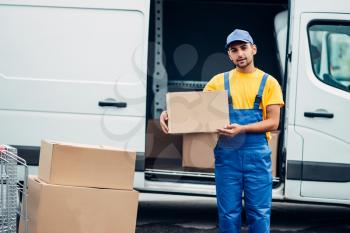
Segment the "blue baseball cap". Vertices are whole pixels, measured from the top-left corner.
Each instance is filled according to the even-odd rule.
[[[250,32],[248,32],[244,30],[239,29],[235,29],[233,32],[228,35],[226,42],[225,48],[227,49],[231,43],[235,42],[236,41],[241,41],[249,43],[254,44],[253,40],[249,33]]]

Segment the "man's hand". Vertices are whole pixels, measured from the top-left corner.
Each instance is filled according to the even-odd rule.
[[[239,134],[244,132],[244,126],[237,124],[230,124],[221,129],[218,129],[219,134],[222,135],[232,137],[234,137]]]
[[[231,137],[235,137],[237,134],[244,133],[263,133],[278,129],[280,112],[280,108],[281,106],[277,104],[273,105],[269,105],[267,106],[266,115],[266,119],[259,122],[254,123],[245,125],[233,124],[231,124],[227,126],[222,129],[218,129],[219,134]]]
[[[168,116],[167,111],[163,111],[160,116],[160,124],[162,129],[164,133],[168,134],[169,129],[168,128],[167,121],[168,123]]]

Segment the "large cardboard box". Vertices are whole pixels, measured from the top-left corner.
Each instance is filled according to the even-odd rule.
[[[277,170],[277,151],[278,147],[279,131],[274,131],[270,133],[272,137],[269,141],[269,146],[272,152],[271,156],[272,166],[272,175],[275,176],[277,175],[276,168]]]
[[[215,132],[219,129],[229,124],[228,102],[227,91],[213,91],[211,92],[177,92],[167,93],[166,98],[167,106],[167,110],[169,118],[168,125],[169,129],[169,133],[187,133],[210,132]]]
[[[127,151],[109,147],[74,144],[50,141],[42,141],[40,152],[39,169],[39,178],[48,183],[53,184],[90,187],[110,188],[119,189],[132,190],[134,177],[136,154],[135,152]]]
[[[183,156],[182,165],[183,167],[194,168],[209,169],[213,169],[215,160],[214,155],[214,149],[217,143],[218,138],[218,134],[214,133],[196,133],[192,134],[187,134],[183,135]]]
[[[80,187],[66,186],[47,184],[34,176],[30,176],[28,180],[28,212],[29,220],[28,224],[30,233],[134,233],[135,231],[138,202],[138,192],[125,190],[105,189]],[[19,232],[24,233],[24,222],[21,218]]]
[[[182,135],[175,135],[165,134],[162,130],[158,119],[153,119],[148,121],[147,127],[146,140],[146,148],[145,150],[146,158],[156,158],[177,159],[182,159]]]

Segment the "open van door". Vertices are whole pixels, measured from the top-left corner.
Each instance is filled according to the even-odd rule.
[[[294,0],[293,44],[292,61],[293,65],[292,72],[297,79],[295,85],[295,103],[294,130],[301,140],[302,156],[293,161],[287,161],[287,179],[300,180],[300,198],[318,201],[327,200],[327,202],[345,202],[350,200],[350,126],[349,122],[350,110],[350,11],[350,6],[346,0],[333,0],[312,1]]]
[[[6,144],[39,147],[41,139],[50,139],[81,143],[106,145],[135,150],[142,156],[145,148],[145,128],[148,36],[149,10],[149,0],[79,1],[0,0],[0,118],[1,126],[0,141]]]

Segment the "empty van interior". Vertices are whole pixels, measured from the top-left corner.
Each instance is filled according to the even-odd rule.
[[[168,91],[200,91],[200,89],[185,88],[180,85],[172,85],[173,81],[180,83],[184,81],[207,82],[216,74],[233,69],[233,65],[228,58],[224,47],[227,35],[237,28],[243,29],[250,32],[258,49],[255,59],[255,65],[276,78],[281,83],[280,65],[277,56],[276,39],[274,35],[274,18],[276,14],[287,9],[288,0],[270,0],[264,1],[258,0],[232,1],[202,0],[164,0],[162,13],[163,29],[163,61],[168,77]],[[163,137],[171,137],[161,133],[158,125],[159,120],[154,118],[152,111],[154,100],[154,94],[148,94],[147,101],[147,116],[146,161],[145,166],[146,170],[164,170],[212,173],[213,169],[182,168],[181,135],[170,139],[174,141],[170,147],[166,145],[163,149],[161,143],[170,143]],[[155,1],[151,2],[149,39],[150,45],[148,59],[148,93],[152,93],[152,75],[154,68],[155,55],[154,51],[155,31]]]

